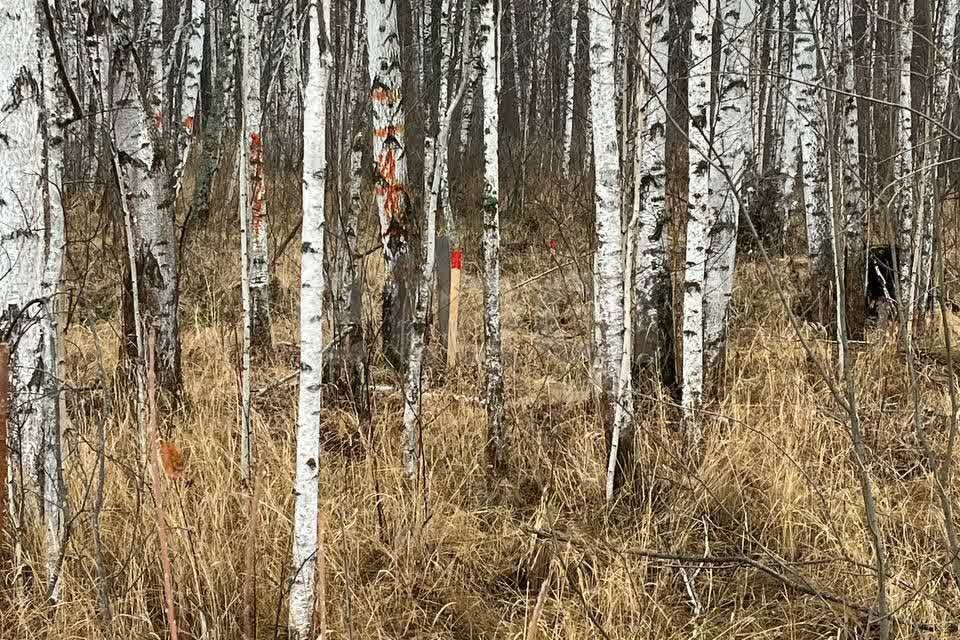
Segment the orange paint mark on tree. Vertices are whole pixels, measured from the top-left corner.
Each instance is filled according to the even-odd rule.
[[[404,125],[388,125],[390,126],[379,128],[374,128],[374,134],[376,137],[384,140],[390,137],[396,137],[404,133]]]
[[[194,120],[192,116],[187,116],[182,123],[184,127],[188,132],[193,133],[194,127]]]
[[[263,148],[261,135],[253,131],[250,135],[250,150],[249,159],[251,183],[251,229],[255,236],[260,230],[262,225],[264,204],[263,191]]]
[[[398,90],[394,90],[379,86],[371,89],[371,101],[392,104],[399,102],[400,95]]]

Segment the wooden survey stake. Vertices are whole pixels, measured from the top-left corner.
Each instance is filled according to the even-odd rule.
[[[454,248],[450,255],[450,288],[449,319],[447,350],[447,367],[452,368],[456,365],[458,357],[458,322],[463,254],[462,250]]]

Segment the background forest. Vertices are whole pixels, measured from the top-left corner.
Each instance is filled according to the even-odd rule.
[[[956,159],[960,150],[960,1],[942,0],[4,0],[0,17],[0,638],[868,638],[960,637],[960,549],[956,475],[960,406],[955,375],[960,229]]]

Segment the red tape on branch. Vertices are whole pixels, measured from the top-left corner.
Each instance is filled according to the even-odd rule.
[[[462,270],[463,254],[462,250],[455,249],[451,253],[451,269]]]

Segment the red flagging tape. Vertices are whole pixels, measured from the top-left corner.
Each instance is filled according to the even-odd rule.
[[[451,269],[462,269],[463,255],[462,250],[455,249],[451,253]]]

